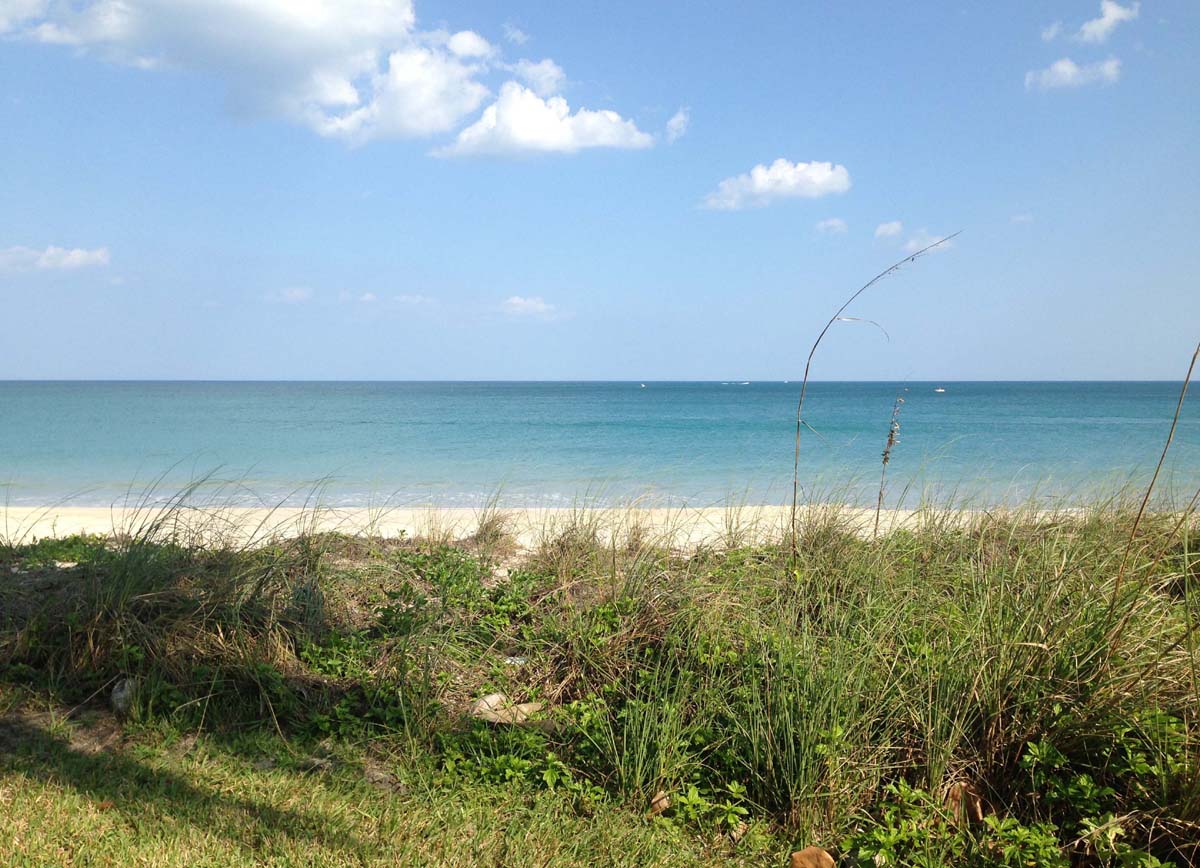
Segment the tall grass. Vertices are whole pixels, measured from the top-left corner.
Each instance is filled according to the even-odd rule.
[[[873,537],[854,514],[826,506],[770,541],[683,549],[649,533],[629,531],[633,516],[581,509],[567,515],[498,582],[488,547],[314,532],[235,543],[193,533],[181,500],[146,515],[120,537],[15,544],[0,567],[18,579],[1,587],[0,683],[34,682],[76,703],[119,677],[138,680],[137,714],[215,731],[262,722],[292,736],[328,735],[402,745],[446,780],[480,781],[532,789],[569,786],[585,811],[626,806],[641,813],[660,789],[674,799],[667,817],[702,825],[744,815],[785,840],[862,845],[905,811],[923,811],[908,831],[958,864],[986,864],[999,832],[958,829],[939,812],[948,793],[978,793],[986,814],[1089,864],[1126,864],[1133,849],[1188,865],[1200,856],[1200,729],[1194,625],[1200,612],[1195,521],[1148,511],[1139,518],[1134,498],[1118,498],[1091,511],[964,512],[927,508],[911,526]],[[471,700],[496,691],[548,708],[536,725],[504,727],[470,718]],[[1107,853],[1103,837],[1115,829],[1127,851]],[[1123,623],[1119,655],[1109,645],[1113,620]],[[912,851],[893,850],[888,858],[902,865]],[[77,567],[58,567],[68,545]],[[1118,587],[1118,566],[1125,556],[1130,568]],[[1125,544],[1134,523],[1142,545]]]

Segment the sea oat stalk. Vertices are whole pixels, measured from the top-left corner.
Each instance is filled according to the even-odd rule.
[[[1115,607],[1118,595],[1126,570],[1130,553],[1139,527],[1173,440],[1195,366],[1200,356],[1200,343],[1198,343],[1193,355],[1183,382],[1175,411],[1166,441],[1135,518],[1122,558],[1113,589],[1111,606]]]
[[[791,566],[794,573],[798,563],[799,554],[796,525],[799,497],[799,462],[802,427],[806,424],[803,419],[803,407],[810,375],[812,361],[819,346],[831,327],[842,318],[848,307],[871,286],[932,250],[948,243],[961,232],[955,232],[913,253],[882,271],[853,293],[826,323],[811,347],[807,358],[797,406],[796,419],[792,498],[790,514]]]
[[[882,456],[882,462],[881,479],[878,494],[873,536],[878,536],[881,511],[884,497],[887,469],[890,462],[891,454],[899,439],[900,421],[899,422],[900,413],[905,401],[901,394],[895,398],[888,434]]]

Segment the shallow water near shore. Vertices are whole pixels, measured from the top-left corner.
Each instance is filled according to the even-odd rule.
[[[645,382],[0,382],[0,496],[13,505],[60,503],[101,506],[139,496],[153,481],[164,494],[208,473],[230,501],[299,504],[319,488],[321,502],[341,506],[380,504],[477,506],[495,494],[509,506],[563,506],[580,501],[616,503],[642,497],[647,503],[783,503],[789,499],[797,382]],[[1148,481],[1170,425],[1181,384],[1165,382],[820,383],[810,384],[801,462],[807,497],[873,505],[893,401],[903,396],[900,438],[889,467],[889,504],[913,504],[924,495],[982,505],[1031,501],[1067,505]],[[1200,409],[1185,405],[1160,490],[1186,499],[1200,484]]]

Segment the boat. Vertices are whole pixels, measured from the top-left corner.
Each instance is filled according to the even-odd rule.
[[[936,387],[934,390],[935,393],[943,393],[947,390],[941,387]]]

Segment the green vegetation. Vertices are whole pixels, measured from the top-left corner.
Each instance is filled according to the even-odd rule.
[[[1084,515],[925,515],[920,529],[864,539],[835,512],[807,520],[793,541],[672,552],[636,533],[610,535],[586,517],[521,557],[505,544],[503,515],[491,510],[480,533],[460,544],[322,534],[252,545],[223,544],[184,533],[169,509],[120,539],[77,538],[0,546],[0,846],[18,864],[212,864],[783,865],[790,850],[818,843],[845,865],[1182,866],[1200,861],[1200,670],[1193,627],[1200,616],[1200,545],[1190,522],[1147,512],[1131,542],[1135,511],[1110,506]],[[474,700],[496,692],[525,707],[507,723],[471,715]],[[120,721],[108,710],[114,689],[129,702]]]

